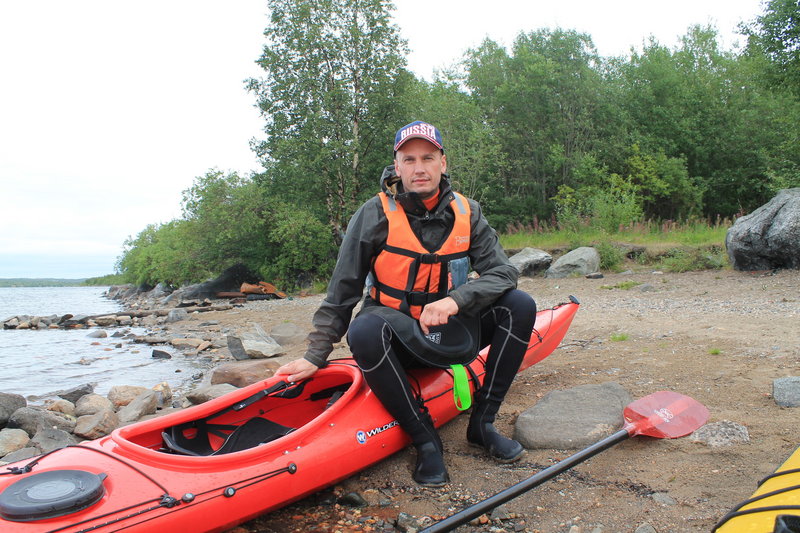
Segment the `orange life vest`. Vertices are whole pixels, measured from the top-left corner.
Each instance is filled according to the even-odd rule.
[[[423,305],[444,298],[452,287],[452,278],[449,274],[449,262],[467,257],[470,245],[470,208],[467,199],[456,192],[450,206],[455,214],[455,222],[449,234],[439,249],[434,251],[427,250],[413,231],[403,208],[382,191],[379,195],[388,223],[388,234],[386,245],[373,261],[370,295],[376,302],[399,310],[414,317],[419,318]]]

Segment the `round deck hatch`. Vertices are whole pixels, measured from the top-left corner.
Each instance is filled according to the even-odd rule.
[[[101,499],[105,493],[103,484],[106,474],[95,474],[80,470],[54,470],[28,476],[7,487],[0,495],[0,515],[7,520],[22,522],[51,518],[70,514],[87,508]]]

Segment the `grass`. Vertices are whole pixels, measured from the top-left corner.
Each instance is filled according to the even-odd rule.
[[[583,225],[578,230],[554,229],[543,225],[510,228],[511,232],[500,235],[501,245],[507,249],[520,249],[526,247],[534,247],[558,254],[583,246],[594,246],[600,254],[602,271],[621,272],[629,258],[641,265],[646,265],[665,272],[682,272],[724,268],[729,264],[724,245],[726,233],[731,224],[729,220],[719,219],[715,221],[693,220],[681,223],[671,222],[637,222],[614,233],[606,233],[595,226]]]
[[[625,290],[629,290],[641,284],[640,282],[630,281],[624,281],[626,282],[621,282],[614,285],[603,285],[599,288],[610,290],[617,289]]]
[[[708,350],[709,355],[719,355],[723,352],[720,349],[716,348],[712,348]]]
[[[629,339],[629,335],[624,333],[615,333],[610,336],[610,340],[613,342],[618,342],[625,341]]]
[[[731,224],[730,220],[725,219],[712,222],[701,220],[692,220],[682,223],[668,221],[659,223],[654,221],[637,222],[612,234],[607,233],[594,226],[584,225],[577,231],[562,229],[550,229],[542,224],[537,231],[530,227],[518,227],[513,231],[500,235],[501,244],[507,248],[522,248],[530,245],[543,249],[556,249],[571,248],[592,243],[609,243],[620,242],[649,246],[659,245],[668,248],[675,248],[683,246],[705,246],[724,243],[726,233]]]

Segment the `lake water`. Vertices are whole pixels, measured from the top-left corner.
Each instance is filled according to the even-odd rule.
[[[128,339],[111,337],[115,331],[142,334],[145,330],[141,328],[104,328],[110,337],[95,339],[86,336],[92,329],[65,330],[60,329],[26,330],[0,330],[0,392],[16,393],[25,396],[41,396],[57,390],[67,389],[86,383],[92,383],[96,393],[105,395],[113,385],[135,385],[149,387],[166,380],[173,389],[183,386],[194,374],[201,371],[199,363],[163,346],[156,348],[172,353],[173,359],[152,359],[152,348],[142,344],[134,344]],[[34,287],[12,288],[0,287],[0,321],[18,315],[42,316],[71,314],[76,315],[112,314],[122,310],[118,303],[103,296],[108,287]]]

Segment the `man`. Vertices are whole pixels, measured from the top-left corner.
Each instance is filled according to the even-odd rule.
[[[308,378],[325,363],[333,347],[349,329],[348,340],[353,355],[375,395],[409,435],[418,455],[412,478],[423,486],[441,486],[450,481],[443,458],[443,447],[429,414],[415,399],[404,368],[424,365],[406,347],[401,319],[415,318],[426,336],[430,328],[447,324],[451,317],[473,317],[480,325],[480,347],[490,344],[483,385],[476,393],[467,433],[468,443],[482,448],[495,460],[506,463],[518,460],[524,451],[520,444],[499,434],[492,424],[525,354],[537,311],[532,297],[516,289],[518,272],[507,260],[495,233],[481,213],[479,204],[452,191],[446,174],[447,162],[440,132],[430,124],[417,121],[402,127],[395,136],[394,165],[386,168],[381,179],[381,193],[361,206],[351,219],[325,299],[313,319],[314,330],[309,336],[309,346],[304,358],[293,361],[276,370],[292,381]],[[365,282],[370,287],[359,315],[350,323],[353,309],[362,298]],[[466,284],[467,260],[480,277]]]

